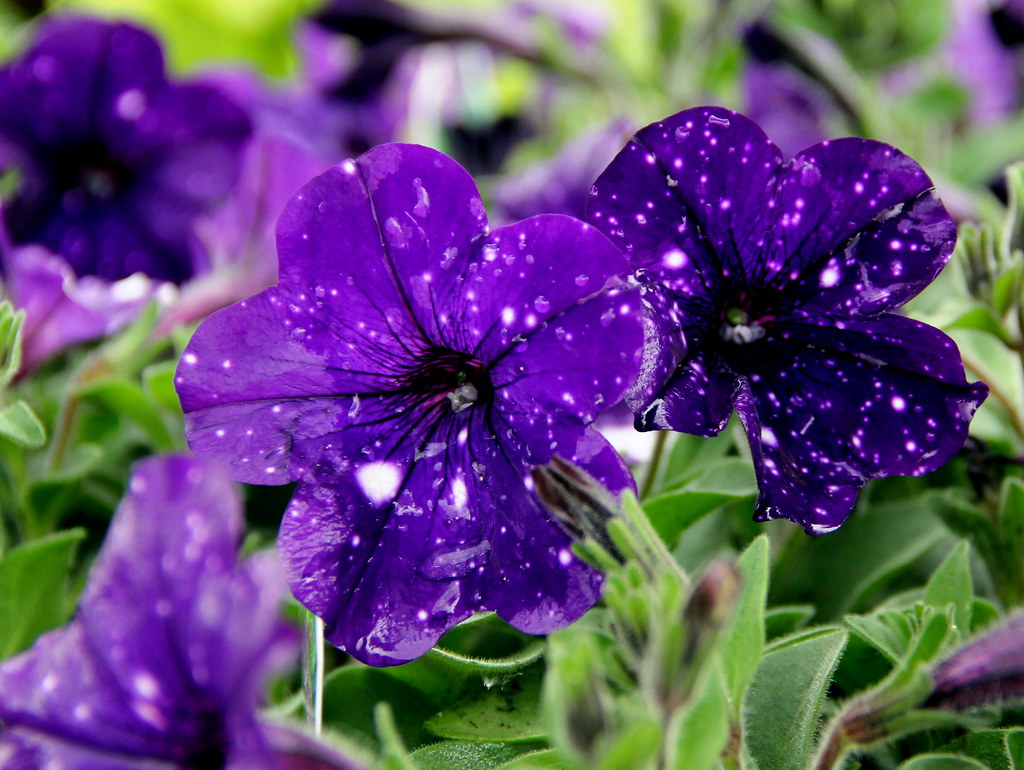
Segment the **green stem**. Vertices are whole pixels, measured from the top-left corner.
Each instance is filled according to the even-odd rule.
[[[651,459],[648,465],[645,477],[639,492],[639,499],[644,500],[649,496],[654,486],[668,436],[668,431],[659,431],[655,440],[655,444]]]

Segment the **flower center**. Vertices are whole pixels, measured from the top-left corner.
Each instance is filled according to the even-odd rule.
[[[97,144],[89,144],[80,147],[70,148],[58,153],[53,165],[53,177],[57,188],[69,192],[76,191],[96,201],[107,201],[113,198],[131,182],[132,172],[125,164],[117,160],[103,147]]]
[[[489,401],[493,394],[493,388],[487,368],[483,363],[467,354],[444,348],[432,346],[421,354],[417,363],[403,378],[403,391],[425,397],[432,401],[445,400],[453,413],[460,413],[479,403]]]
[[[766,332],[756,319],[751,321],[749,314],[740,308],[733,307],[726,311],[724,320],[720,328],[720,336],[724,341],[735,344],[748,344],[764,337]]]

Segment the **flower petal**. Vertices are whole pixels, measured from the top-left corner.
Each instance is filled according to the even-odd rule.
[[[929,473],[948,461],[964,443],[971,417],[988,390],[982,384],[967,384],[955,344],[939,330],[899,316],[889,315],[874,320],[851,322],[841,328],[792,324],[787,340],[766,342],[761,353],[761,364],[751,369],[748,382],[735,404],[746,429],[758,472],[760,494],[756,511],[758,518],[787,518],[802,524],[809,533],[827,532],[839,526],[853,507],[857,490],[872,478]],[[777,361],[787,361],[785,368],[778,368]]]
[[[278,228],[281,282],[295,286],[341,288],[343,281],[374,297],[381,314],[406,317],[403,322],[434,341],[440,339],[439,328],[448,323],[440,307],[449,305],[449,293],[437,297],[431,284],[448,287],[465,274],[471,242],[486,232],[486,216],[473,180],[458,164],[437,151],[413,145],[389,144],[378,146],[355,160],[346,161],[305,185],[284,209]],[[354,317],[364,307],[349,310]]]
[[[0,720],[23,735],[38,734],[40,743],[63,756],[92,750],[188,765],[216,750],[219,756],[262,744],[254,714],[266,674],[295,658],[298,639],[279,622],[278,613],[284,586],[275,565],[258,561],[236,568],[236,555],[242,528],[240,505],[234,487],[222,476],[188,457],[151,459],[136,466],[128,496],[118,510],[79,604],[79,616],[67,627],[44,635],[32,649],[0,665]],[[51,744],[51,738],[72,745]]]
[[[176,385],[186,417],[186,434],[195,453],[229,461],[238,480],[263,484],[284,483],[302,476],[323,454],[324,438],[354,424],[373,425],[380,416],[380,392],[389,390],[395,364],[408,357],[406,344],[398,336],[413,331],[403,324],[402,316],[389,316],[373,305],[375,291],[361,292],[343,282],[344,289],[308,293],[276,287],[211,315],[202,323],[186,348],[176,375]],[[378,434],[391,434],[394,425],[352,436],[348,445],[357,453],[359,441],[372,445]]]
[[[444,341],[453,347],[472,350],[481,360],[492,362],[525,339],[533,340],[549,322],[570,333],[576,305],[619,282],[616,278],[628,272],[628,266],[619,250],[594,228],[568,216],[551,214],[537,216],[496,230],[474,248],[472,261],[462,267],[465,274],[459,290],[445,303],[450,326],[441,330]],[[613,322],[609,317],[600,324],[607,334],[628,333],[629,319]],[[582,327],[577,344],[595,346],[603,335],[584,334]],[[622,304],[636,304],[632,298],[619,297]]]
[[[648,270],[674,291],[701,298],[715,292],[725,278],[749,275],[757,265],[751,255],[760,255],[771,212],[764,203],[776,194],[781,154],[755,123],[735,112],[717,107],[702,107],[684,111],[640,130],[596,181],[587,210],[588,221],[610,237],[624,251],[633,268]]]
[[[736,376],[722,368],[714,357],[705,356],[702,352],[697,351],[690,354],[670,376],[653,398],[635,401],[631,405],[637,415],[636,425],[639,430],[674,430],[707,437],[717,435],[727,424],[733,409],[732,399],[736,388]]]
[[[479,609],[493,609],[522,630],[539,634],[568,624],[596,601],[599,576],[569,555],[569,539],[526,486],[527,466],[476,426],[448,443],[428,450],[410,465],[380,461],[364,464],[347,477],[324,469],[314,483],[300,483],[282,523],[278,545],[293,591],[302,603],[325,621],[328,640],[370,665],[391,665],[415,658],[430,649],[444,632]],[[623,487],[624,465],[607,443],[591,431],[585,445],[593,455],[587,467]]]
[[[955,223],[934,193],[932,182],[916,162],[893,147],[871,140],[851,138],[827,142],[808,148],[787,164],[776,207],[777,219],[772,235],[772,251],[762,281],[786,287],[787,300],[817,311],[837,310],[862,317],[892,309],[913,297],[934,279],[951,256],[956,237]]]

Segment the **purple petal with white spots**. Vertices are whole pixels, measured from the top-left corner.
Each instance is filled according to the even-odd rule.
[[[595,183],[586,217],[624,251],[634,269],[646,269],[680,294],[702,297],[717,290],[726,279],[742,279],[749,271],[749,253],[761,251],[772,212],[763,203],[776,194],[781,153],[755,124],[734,111],[716,107],[703,107],[684,112],[638,131]]]
[[[370,665],[391,665],[412,659],[428,651],[446,630],[475,611],[493,609],[523,631],[543,633],[568,624],[590,607],[597,598],[600,576],[571,556],[569,536],[555,524],[527,487],[528,466],[480,429],[471,429],[447,443],[430,443],[413,462],[376,461],[357,465],[353,474],[341,478],[329,468],[315,483],[301,482],[283,520],[278,545],[294,592],[307,607],[325,620],[328,640]],[[613,475],[600,453],[591,467],[606,477]],[[608,444],[593,434],[602,447]]]
[[[188,458],[165,458],[141,462],[133,475],[129,495],[118,510],[80,602],[78,617],[67,627],[44,635],[31,650],[0,665],[0,718],[8,732],[47,755],[63,759],[72,767],[146,766],[147,760],[177,766],[272,767],[255,716],[264,676],[294,659],[297,639],[277,618],[283,584],[276,564],[264,560],[235,565],[242,522],[235,488],[216,473]]]
[[[771,253],[757,281],[778,285],[795,303],[803,300],[807,307],[819,311],[834,310],[863,318],[899,306],[917,294],[937,276],[951,255],[956,238],[955,223],[936,196],[930,179],[916,162],[891,146],[868,140],[848,138],[820,144],[806,150],[786,164],[776,204]]]
[[[967,384],[956,344],[939,330],[904,317],[887,315],[871,321],[846,322],[842,327],[804,324],[786,325],[782,340],[766,340],[758,354],[764,358],[749,374],[749,383],[736,403],[757,462],[761,494],[756,508],[760,518],[793,518],[814,534],[838,528],[854,504],[856,492],[868,479],[896,475],[921,475],[942,466],[957,452],[966,438],[968,422],[988,391],[984,386]],[[771,366],[774,359],[790,362],[784,369]]]
[[[713,357],[697,352],[688,357],[672,372],[650,399],[635,402],[634,410],[637,415],[636,428],[643,430],[674,430],[707,437],[717,435],[727,424],[733,409],[733,398],[736,390],[735,375],[727,370]]]

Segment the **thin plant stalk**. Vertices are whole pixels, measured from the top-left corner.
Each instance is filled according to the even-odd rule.
[[[302,674],[306,721],[311,725],[314,735],[319,736],[322,730],[324,675],[324,622],[308,610],[305,614],[305,643],[303,649]]]

